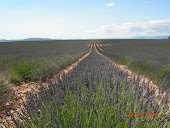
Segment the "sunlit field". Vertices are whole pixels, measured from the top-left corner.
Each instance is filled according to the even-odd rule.
[[[3,126],[7,127],[50,128],[56,127],[59,128],[93,128],[146,128],[168,128],[170,123],[169,100],[170,90],[168,82],[169,82],[169,46],[167,41],[155,40],[83,40],[81,41],[57,41],[45,42],[21,42],[27,44],[26,48],[24,44],[19,50],[11,50],[19,42],[14,42],[15,45],[9,43],[7,44],[2,43],[4,49],[9,49],[10,51],[1,56],[1,60],[2,68],[1,88],[9,91],[8,84],[23,81],[39,81],[39,87],[36,91],[32,89],[31,91],[27,92],[25,100],[24,98],[22,104],[19,110],[9,105],[4,105],[1,118],[4,120]],[[78,62],[72,70],[67,73],[63,72],[58,75],[58,71],[64,66],[66,67],[87,53],[89,53],[82,61]],[[118,66],[121,65],[126,65],[133,72],[132,77]],[[1,96],[1,101],[3,102],[8,100],[5,95],[9,92],[7,91],[0,91],[4,93]],[[152,78],[148,81],[141,78],[139,72],[147,78]],[[54,74],[57,75],[56,79],[52,81],[47,77],[50,76],[52,78]],[[156,85],[151,85],[150,82],[151,79],[155,80]],[[13,78],[18,75],[20,79]],[[141,41],[147,45],[141,45]],[[138,72],[137,76],[135,76],[134,72]],[[159,79],[160,83],[156,83]],[[14,74],[11,74],[12,70]]]

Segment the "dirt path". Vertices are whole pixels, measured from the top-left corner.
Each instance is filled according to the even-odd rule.
[[[98,45],[100,44],[96,44],[100,49],[100,50],[105,51]]]
[[[12,84],[8,85],[11,87],[11,92],[10,94],[12,98],[5,104],[10,110],[13,115],[16,116],[17,116],[16,112],[12,110],[12,107],[14,107],[16,111],[20,113],[21,111],[22,105],[23,107],[23,103],[22,99],[23,100],[25,101],[26,93],[31,91],[33,89],[34,91],[38,91],[38,89],[40,86],[39,81],[35,82],[30,82],[26,83],[22,82],[20,86],[15,86]],[[65,68],[61,69],[58,74],[61,75],[64,71],[66,75],[69,72],[80,62],[90,54],[92,50],[92,44],[89,52],[89,53],[86,54],[80,58],[75,62]],[[0,107],[2,112],[1,115],[3,118],[2,120],[0,117],[0,128],[1,126],[5,128],[3,124],[4,121],[5,123],[5,118],[10,122],[11,122],[12,127],[13,126],[13,122],[12,122],[10,117],[7,117],[4,111],[2,111],[2,107],[3,108],[1,105]],[[56,82],[55,81],[57,77],[57,75],[54,76],[54,77],[50,79],[52,82]],[[45,83],[42,83],[42,85],[45,85]]]
[[[110,60],[110,59],[99,52],[96,47],[97,45],[94,44],[95,49],[97,53],[103,56],[108,59],[113,63],[120,69],[123,70],[123,71],[128,73],[128,78],[131,82],[135,77],[135,81],[137,79],[138,75],[139,74],[135,73],[128,69],[129,68],[125,65],[120,65],[115,62],[112,60]],[[149,78],[147,78],[143,75],[139,75],[139,80],[140,78],[139,85],[142,85],[144,81],[146,83],[150,82],[149,83],[149,89],[153,89],[153,87],[156,91],[155,93],[156,95],[155,99],[158,95],[159,94],[159,90],[158,85],[155,85],[152,81],[151,82]],[[162,96],[160,101],[159,102],[160,105],[166,93],[165,91],[163,94],[162,92]],[[168,108],[169,106],[169,111],[166,113],[170,112],[170,98],[169,96]],[[145,92],[144,93],[145,95]]]

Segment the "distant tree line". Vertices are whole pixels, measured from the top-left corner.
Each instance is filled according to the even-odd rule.
[[[170,39],[170,36],[167,38]]]

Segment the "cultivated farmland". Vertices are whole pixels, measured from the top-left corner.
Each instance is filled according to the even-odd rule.
[[[96,40],[94,41],[86,41],[86,43],[80,42],[75,47],[81,47],[80,51],[75,50],[77,55],[81,50],[82,54],[87,53],[90,49],[90,54],[76,65],[70,72],[66,73],[58,74],[55,83],[48,79],[47,82],[39,81],[40,86],[37,92],[33,90],[28,92],[21,108],[19,112],[10,106],[4,106],[6,116],[2,117],[3,119],[8,117],[7,121],[3,123],[4,126],[9,127],[34,127],[38,128],[47,127],[67,128],[71,127],[84,128],[90,128],[92,127],[97,128],[101,127],[102,128],[155,128],[159,127],[161,128],[168,127],[170,122],[169,103],[170,88],[159,88],[155,86],[150,86],[150,81],[145,81],[145,77],[141,83],[139,74],[135,78],[135,75],[129,76],[128,73],[120,69],[117,64],[116,64],[104,56],[112,58],[119,62],[119,58],[124,57],[124,55],[131,55],[130,51],[123,53],[125,50],[120,50],[122,46],[115,48],[123,43],[122,42],[118,43],[110,43],[106,42],[109,40],[102,40],[100,41]],[[161,83],[162,87],[165,87],[167,80],[164,79]],[[168,61],[161,65],[169,65]],[[9,118],[14,122],[10,124]],[[138,48],[131,45],[133,49]],[[123,55],[117,54],[122,52]],[[113,50],[117,48],[117,52]],[[101,55],[102,52],[105,56]],[[124,49],[123,45],[121,49]]]
[[[170,41],[165,39],[159,40],[160,39],[153,40],[155,39],[147,39],[143,40],[139,39],[130,40],[126,39],[118,40],[114,39],[116,40],[102,40],[102,45],[98,47],[99,52],[100,52],[111,59],[122,65],[127,65],[128,67],[129,68],[137,73],[140,70],[142,74],[147,76],[153,80],[156,84],[160,84],[160,81],[166,78],[166,82],[170,81]],[[164,87],[162,86],[163,89],[166,89],[170,88],[170,82],[164,85]]]
[[[57,73],[60,69],[65,67],[69,65],[88,52],[90,48],[85,46],[85,41],[63,41],[59,40],[57,41],[40,41],[34,42],[30,41],[20,42],[0,42],[0,86],[1,92],[0,99],[0,103],[4,101],[7,97],[6,93],[8,89],[6,85],[10,83],[15,83],[15,85],[19,85],[21,81],[26,81],[24,82],[32,81],[36,81],[40,79],[38,78],[44,79],[53,75]]]
[[[29,80],[35,80],[39,79],[40,76],[44,77],[48,75],[53,72],[50,70],[55,70],[70,64],[78,58],[89,51],[89,50],[85,45],[84,41],[39,41],[35,42],[1,42],[0,45],[0,66],[1,72],[3,71],[7,71],[9,75],[13,75],[12,76],[11,80],[15,82],[21,81],[24,80],[24,81]],[[34,71],[35,75],[30,73],[31,71],[33,73],[31,69],[35,69],[36,67],[36,71]]]

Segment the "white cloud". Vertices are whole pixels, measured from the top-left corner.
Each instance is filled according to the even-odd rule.
[[[142,22],[130,22],[124,23],[120,25],[116,24],[112,24],[102,25],[95,29],[96,30],[91,30],[84,32],[84,35],[91,38],[125,38],[129,38],[139,36],[162,36],[169,35],[170,33],[170,19],[165,19],[167,20],[158,20]]]
[[[116,4],[114,3],[107,3],[109,4],[105,4],[105,6],[114,6]]]

